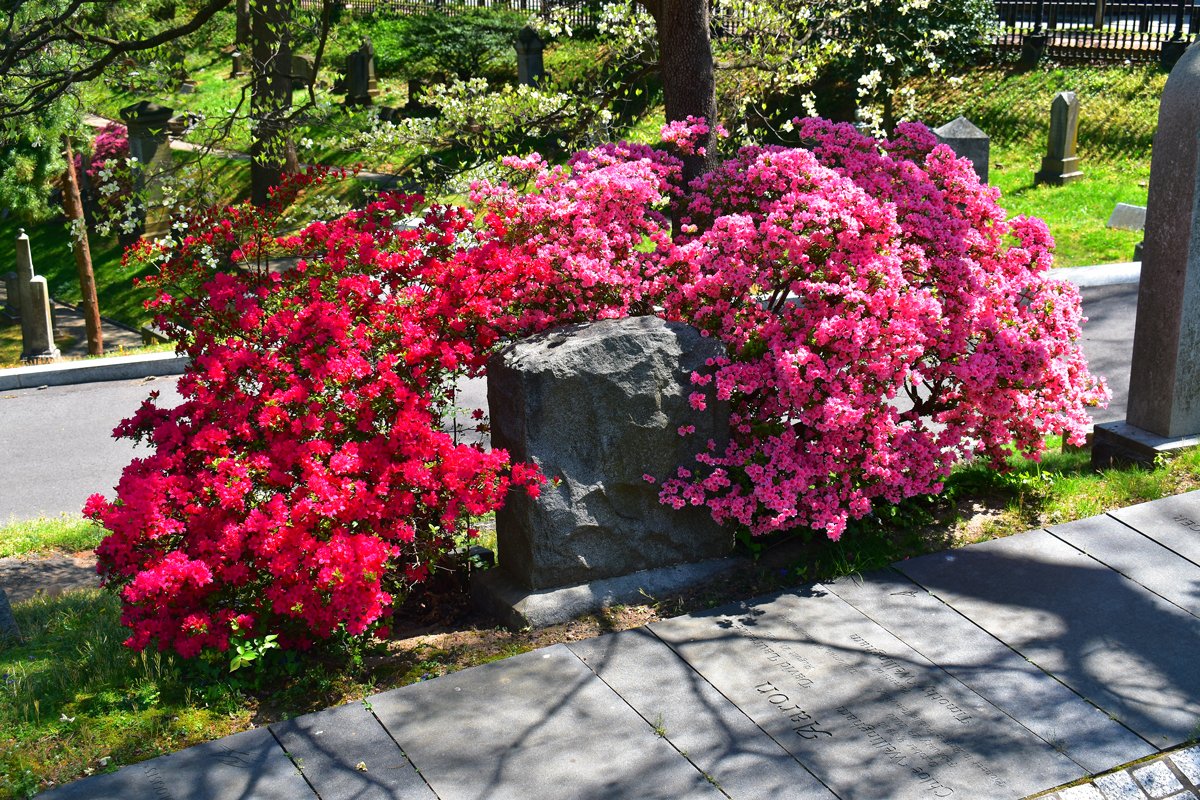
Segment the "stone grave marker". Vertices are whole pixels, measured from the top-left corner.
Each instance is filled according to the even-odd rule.
[[[1135,231],[1143,230],[1145,226],[1146,214],[1146,207],[1123,203],[1117,203],[1105,226],[1112,229]]]
[[[1076,154],[1076,144],[1079,114],[1079,101],[1074,92],[1059,92],[1054,97],[1051,107],[1047,154],[1043,159],[1041,169],[1035,176],[1035,185],[1043,183],[1060,186],[1080,178],[1084,175],[1078,168],[1078,158]]]
[[[6,593],[4,587],[0,586],[0,643],[7,639],[20,639],[20,634],[19,627],[16,622]]]
[[[5,303],[3,311],[6,315],[13,319],[18,319],[20,315],[20,292],[18,276],[15,271],[11,271],[3,275],[3,279],[5,287]]]
[[[730,702],[646,628],[640,628],[569,644],[570,649],[645,719],[655,721],[665,738],[733,797],[788,798],[792,800],[836,800],[835,796],[773,739],[766,735],[736,706]]]
[[[166,168],[170,161],[169,126],[174,110],[149,101],[142,101],[121,109],[120,115],[127,125],[130,154],[139,164],[133,171],[134,191],[140,193],[145,190],[148,178]],[[136,234],[154,237],[161,235],[169,229],[169,216],[161,207],[161,190],[153,188],[146,196],[144,216]],[[157,182],[150,182],[151,187],[157,186]]]
[[[35,275],[33,266],[29,238],[21,228],[16,242],[18,296],[20,297],[22,341],[22,361],[58,359],[61,354],[54,342],[49,290],[45,277]]]
[[[363,37],[359,48],[348,56],[346,72],[346,105],[370,105],[379,93],[375,72],[374,47],[370,37]]]
[[[522,85],[534,85],[544,78],[543,52],[544,46],[543,41],[534,29],[527,25],[520,30],[516,38],[514,46],[517,54],[518,82]]]
[[[322,800],[438,800],[423,779],[372,713],[361,701],[308,714],[268,726],[283,748],[303,769],[304,777],[314,788]],[[365,769],[356,768],[361,763]]]
[[[1140,585],[1106,567],[1044,530],[899,562],[895,567],[979,626],[1160,750],[1190,740],[1200,717],[1200,670],[1196,669],[1196,654],[1200,652],[1200,638],[1195,617]]]
[[[441,800],[551,800],[581,798],[638,798],[642,800],[676,800],[680,798],[721,798],[725,796],[609,687],[561,643],[438,679],[368,697],[372,711]]]
[[[1124,508],[1109,512],[1111,516],[1193,563],[1200,564],[1200,492],[1190,492],[1184,494]]]
[[[899,573],[891,569],[846,578],[824,585],[836,594],[991,703],[1062,752],[1089,772],[1099,773],[1116,764],[1126,763],[1155,753],[1154,748],[1054,678],[1015,653],[1003,643]]]
[[[1045,788],[1082,777],[1086,770],[818,583],[806,589],[707,613],[650,624],[652,632],[667,643],[703,677],[800,762],[839,798],[910,800],[947,797],[1017,800]]]
[[[291,66],[291,76],[294,87],[311,87],[315,79],[315,57],[311,55],[301,54],[292,55]]]
[[[686,325],[645,316],[563,327],[527,338],[502,352],[489,365],[488,393],[493,446],[507,450],[515,460],[536,462],[553,483],[544,485],[537,499],[515,489],[496,519],[500,569],[520,586],[534,590],[580,583],[725,555],[732,545],[732,535],[714,523],[705,509],[690,507],[677,511],[658,502],[659,487],[643,476],[672,476],[678,466],[689,464],[710,438],[722,447],[728,432],[728,407],[710,398],[707,412],[694,412],[687,398],[697,389],[689,380],[693,371],[706,371],[706,361],[723,353],[723,344]],[[682,438],[677,430],[682,424],[696,425],[695,434]]]
[[[1158,455],[1200,444],[1200,216],[1195,188],[1200,171],[1197,136],[1200,131],[1200,48],[1189,48],[1169,76],[1161,98],[1157,130],[1154,138],[1131,366],[1126,420],[1095,426],[1093,464],[1102,468],[1115,460],[1152,463]]]
[[[248,74],[244,62],[245,58],[240,49],[235,49],[231,54],[231,67],[230,78],[237,78],[242,77]]]
[[[265,726],[126,767],[115,773],[79,781],[40,795],[47,800],[130,800],[134,798],[169,798],[175,800],[300,800],[315,796],[294,764]]]
[[[1145,535],[1112,517],[1104,515],[1047,528],[1050,533],[1192,614],[1200,618],[1200,597],[1193,588],[1200,584],[1200,566],[1168,548],[1149,535]],[[1163,514],[1169,530],[1176,529],[1192,534],[1189,538],[1200,540],[1200,535]],[[1192,551],[1200,551],[1200,545],[1192,544]],[[1190,522],[1190,517],[1178,516]]]
[[[957,156],[966,158],[970,160],[981,183],[986,184],[988,180],[990,151],[990,137],[962,115],[933,131],[940,142],[949,146]]]

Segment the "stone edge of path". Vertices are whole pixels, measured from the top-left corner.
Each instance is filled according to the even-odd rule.
[[[118,380],[123,380],[182,374],[191,359],[170,352],[125,356],[38,365],[0,370],[0,391]]]

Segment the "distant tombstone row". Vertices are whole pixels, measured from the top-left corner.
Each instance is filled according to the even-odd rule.
[[[56,360],[61,354],[54,341],[49,289],[45,277],[36,275],[34,271],[29,239],[22,228],[16,242],[17,271],[5,276],[7,311],[12,316],[20,318],[22,341],[21,360],[26,361]]]

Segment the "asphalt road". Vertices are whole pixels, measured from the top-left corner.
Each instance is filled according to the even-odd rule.
[[[0,392],[0,524],[12,520],[79,512],[89,495],[99,492],[110,497],[124,467],[134,457],[149,452],[128,441],[112,439],[111,430],[125,417],[133,413],[152,390],[159,390],[163,403],[178,402],[174,377],[111,382]],[[1084,348],[1093,372],[1107,377],[1114,396],[1110,407],[1093,415],[1097,422],[1123,419],[1128,390],[1129,367],[1138,284],[1125,284],[1083,288],[1084,311],[1090,320],[1084,328]],[[485,390],[480,380],[463,387],[457,404],[462,408],[486,407]]]

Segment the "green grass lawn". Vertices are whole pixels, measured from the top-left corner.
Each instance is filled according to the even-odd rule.
[[[1011,213],[1045,218],[1056,240],[1058,266],[1074,266],[1132,260],[1134,245],[1141,240],[1141,232],[1110,231],[1104,226],[1116,202],[1146,205],[1152,137],[1157,123],[1158,102],[1167,76],[1154,67],[1101,67],[1083,66],[1018,73],[997,67],[977,69],[952,79],[941,76],[913,81],[915,116],[934,127],[963,114],[991,137],[991,183],[1002,190],[1001,204]],[[1050,105],[1056,92],[1075,91],[1081,104],[1077,146],[1083,178],[1064,187],[1033,186],[1033,178],[1046,151]]]

